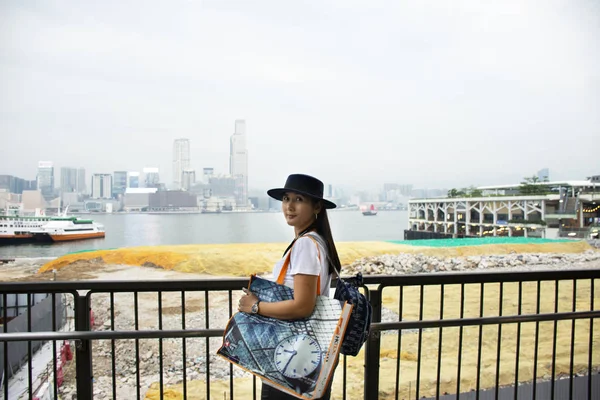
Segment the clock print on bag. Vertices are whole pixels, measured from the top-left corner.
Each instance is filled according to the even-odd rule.
[[[322,353],[318,342],[313,338],[305,334],[300,334],[291,336],[281,341],[275,349],[274,360],[276,367],[281,374],[288,378],[297,379],[308,376],[318,369],[321,363]]]

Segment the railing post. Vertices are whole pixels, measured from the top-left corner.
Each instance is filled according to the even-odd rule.
[[[76,376],[77,398],[83,400],[92,400],[93,396],[92,365],[92,349],[90,340],[85,339],[76,341]],[[75,330],[83,332],[90,331],[90,298],[86,295],[82,296],[78,293],[75,294]]]
[[[371,331],[368,339],[366,343],[365,353],[364,386],[364,400],[379,399],[379,368],[381,339],[379,331]],[[369,299],[373,309],[372,322],[381,322],[382,306],[382,300],[380,288],[376,290],[369,290]]]

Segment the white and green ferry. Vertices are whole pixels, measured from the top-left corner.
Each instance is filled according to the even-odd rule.
[[[31,216],[9,215],[0,215],[0,244],[9,243],[16,243],[34,241],[34,236],[31,232],[42,228],[46,224],[51,221],[53,217],[47,216]]]

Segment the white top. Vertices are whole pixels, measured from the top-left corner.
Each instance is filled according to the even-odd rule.
[[[329,273],[325,248],[308,237],[300,237],[294,244],[291,249],[291,256],[290,263],[284,281],[284,285],[294,289],[294,275],[299,274],[320,276],[321,295],[329,296],[329,290],[331,283],[331,277]],[[276,281],[280,273],[288,253],[286,253],[283,258],[276,263],[273,270],[273,280]],[[314,236],[321,236],[314,232],[309,233]],[[317,249],[319,245],[320,253],[320,259]]]

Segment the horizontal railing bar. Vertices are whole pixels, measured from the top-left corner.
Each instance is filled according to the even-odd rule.
[[[99,340],[122,339],[152,339],[167,338],[222,337],[225,329],[191,329],[189,330],[149,330],[127,331],[79,331],[57,332],[24,332],[0,334],[0,342],[36,341],[57,340]]]
[[[170,338],[215,337],[223,336],[224,329],[195,329],[193,330],[149,330],[127,331],[98,331],[84,332],[80,331],[60,332],[24,332],[0,334],[0,342],[32,341],[41,340],[95,340],[118,339],[147,339]],[[552,321],[596,318],[600,318],[600,311],[565,312],[553,314],[540,314],[471,318],[439,320],[409,321],[377,323],[371,324],[371,331],[403,330],[433,328],[490,325],[497,325],[515,323]]]
[[[45,293],[75,291],[79,290],[84,291],[106,292],[161,291],[165,292],[186,290],[187,291],[204,291],[231,290],[240,289],[248,285],[248,278],[230,278],[228,279],[216,278],[208,280],[161,280],[139,281],[135,280],[127,281],[63,281],[41,282],[26,282],[3,283],[0,289],[0,293]]]
[[[563,312],[562,313],[503,316],[475,318],[452,319],[436,320],[412,321],[373,323],[371,325],[371,331],[403,330],[412,329],[470,326],[491,325],[500,325],[514,323],[570,320],[592,318],[600,318],[600,310],[595,311]]]
[[[467,272],[456,273],[452,272],[408,275],[371,275],[362,277],[365,284],[380,284],[380,288],[395,286],[414,286],[448,284],[497,283],[550,281],[563,280],[586,279],[600,279],[600,269],[564,270],[549,270],[539,271],[520,271],[515,273],[501,272]]]
[[[63,281],[41,282],[5,282],[0,289],[0,293],[56,293],[91,290],[97,292],[106,292],[161,291],[165,292],[186,290],[191,291],[220,291],[240,289],[248,285],[248,278],[217,278],[208,280],[196,280],[112,281]],[[378,284],[382,287],[397,286],[409,286],[453,284],[548,281],[582,279],[600,279],[600,270],[596,269],[568,270],[554,270],[550,269],[541,271],[521,271],[517,273],[497,272],[466,272],[456,273],[452,272],[442,273],[404,275],[366,275],[362,277],[365,284]],[[332,280],[332,287],[335,287],[335,280]]]

